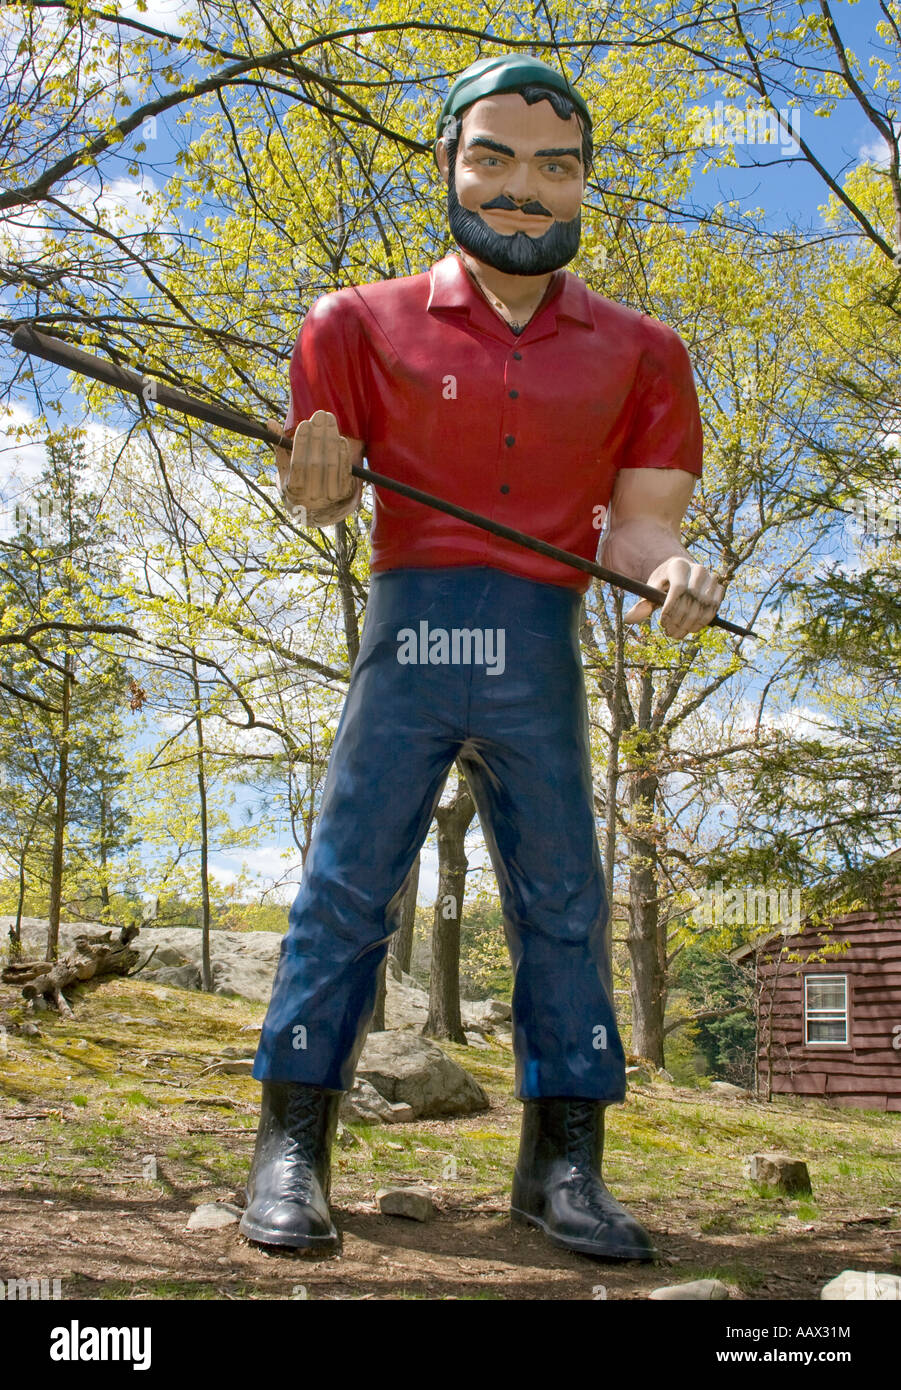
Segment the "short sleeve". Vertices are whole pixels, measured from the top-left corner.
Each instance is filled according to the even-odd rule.
[[[702,470],[703,434],[698,400],[690,359],[685,345],[675,331],[656,320],[644,320],[648,329],[634,388],[636,397],[631,424],[617,468],[676,468],[700,475]]]
[[[309,418],[319,408],[335,415],[340,433],[349,438],[367,440],[369,407],[368,372],[366,345],[357,309],[357,300],[352,290],[339,290],[320,297],[310,306],[297,338],[290,362],[290,401],[284,432],[291,435],[299,422]]]

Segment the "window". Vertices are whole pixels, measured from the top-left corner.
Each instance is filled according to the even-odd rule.
[[[848,1044],[847,975],[805,975],[805,1044]]]

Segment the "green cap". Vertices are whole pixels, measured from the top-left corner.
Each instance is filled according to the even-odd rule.
[[[478,60],[465,70],[452,85],[439,117],[437,139],[443,135],[445,122],[449,116],[457,116],[461,110],[480,99],[493,94],[515,91],[535,82],[555,89],[570,97],[591,132],[592,120],[587,105],[570,85],[565,75],[536,58],[523,54],[508,54]]]

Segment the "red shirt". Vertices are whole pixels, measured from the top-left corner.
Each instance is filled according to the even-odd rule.
[[[363,440],[371,468],[593,560],[596,556],[602,521],[618,468],[677,468],[701,474],[702,429],[689,355],[677,333],[659,321],[601,297],[569,271],[557,270],[538,311],[518,337],[492,308],[453,252],[424,273],[330,292],[313,302],[304,320],[290,363],[291,402],[284,430],[289,434],[318,408],[333,413],[342,435]],[[586,591],[589,576],[384,489],[375,489],[371,569],[488,565],[528,578]]]

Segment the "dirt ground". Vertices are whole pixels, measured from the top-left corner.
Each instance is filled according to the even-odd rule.
[[[492,1109],[482,1116],[381,1127],[355,1126],[335,1151],[332,1205],[343,1246],[333,1257],[263,1250],[240,1237],[236,1225],[206,1232],[186,1229],[191,1210],[202,1201],[241,1203],[254,1142],[259,1088],[251,1077],[210,1075],[205,1069],[242,1031],[255,1006],[125,981],[81,993],[74,1022],[41,1016],[41,1038],[8,1034],[0,1084],[0,1277],[60,1278],[63,1299],[642,1299],[660,1285],[717,1274],[739,1300],[811,1300],[840,1270],[901,1270],[901,1118],[830,1111],[824,1106],[738,1102],[658,1083],[630,1091],[626,1104],[609,1112],[607,1179],[613,1191],[653,1233],[661,1253],[655,1265],[601,1262],[554,1248],[541,1233],[511,1226],[507,1206],[521,1110],[511,1096],[510,1058],[500,1044],[490,1050],[454,1049],[488,1089]],[[813,1161],[814,1199],[765,1198],[753,1192],[738,1170],[739,1153],[803,1145]],[[430,1224],[379,1215],[374,1192],[391,1182],[428,1181],[440,1212]],[[16,1002],[8,990],[0,999],[10,1030],[15,1030]],[[447,1154],[459,1155],[457,1176],[443,1178]],[[147,1175],[147,1155],[155,1156],[155,1176]]]

